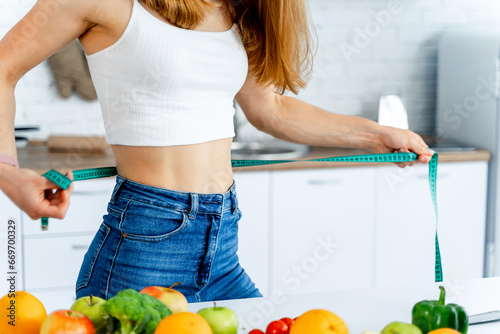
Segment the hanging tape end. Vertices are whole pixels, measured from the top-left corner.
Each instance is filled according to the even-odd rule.
[[[48,229],[48,225],[49,219],[47,217],[43,217],[41,220],[41,230],[43,231],[47,231]]]

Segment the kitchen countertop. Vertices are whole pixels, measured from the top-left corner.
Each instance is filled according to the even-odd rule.
[[[230,307],[238,316],[240,320],[240,329],[244,326],[246,330],[240,330],[239,334],[245,334],[256,328],[263,330],[271,321],[286,317],[294,318],[311,309],[328,309],[343,318],[349,328],[350,334],[359,334],[365,330],[372,330],[381,331],[384,326],[394,321],[411,322],[411,311],[414,304],[425,299],[437,300],[439,295],[438,285],[444,285],[447,290],[446,303],[456,303],[466,308],[470,315],[492,311],[500,309],[500,277],[484,279],[445,282],[440,284],[432,283],[416,286],[356,290],[336,291],[324,293],[287,295],[275,291],[274,299],[269,297],[243,300],[220,301],[216,305]],[[468,334],[500,334],[500,322],[487,323],[470,326]],[[194,303],[189,305],[189,311],[195,312],[202,308],[213,306],[213,303]]]
[[[51,169],[55,169],[63,173],[71,170],[101,167],[115,166],[115,162],[110,149],[104,154],[64,153],[55,153],[49,152],[48,148],[44,145],[35,145],[23,148],[18,148],[18,157],[21,167],[32,169],[41,174]],[[235,171],[261,170],[277,170],[298,169],[367,166],[375,164],[357,163],[310,162],[299,162],[291,164],[287,164],[241,167],[236,168]],[[366,154],[373,154],[373,152],[357,149],[347,149],[320,147],[312,147],[310,152],[298,160],[312,159],[338,156],[342,156]],[[439,163],[470,161],[489,161],[490,157],[490,152],[483,150],[478,150],[469,152],[444,152],[439,154]]]

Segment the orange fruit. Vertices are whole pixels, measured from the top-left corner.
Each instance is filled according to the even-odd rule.
[[[156,329],[154,333],[157,334],[173,334],[171,333],[180,334],[212,334],[211,328],[205,319],[199,315],[194,313],[188,312],[183,312],[179,313],[176,313],[166,317],[160,322]]]
[[[446,328],[440,328],[442,329],[437,329],[430,332],[427,334],[459,334],[461,333],[457,331],[452,329]]]
[[[33,295],[24,291],[18,291],[14,294],[8,294],[0,299],[0,315],[1,319],[0,324],[0,334],[39,334],[41,326],[47,315],[44,305]],[[9,322],[15,324],[15,326],[9,324]]]
[[[344,321],[338,315],[326,310],[317,309],[309,311],[298,317],[292,325],[290,330],[290,334],[349,334],[348,328]]]

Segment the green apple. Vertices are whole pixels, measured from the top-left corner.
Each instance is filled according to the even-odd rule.
[[[384,327],[384,328],[381,333],[382,334],[422,334],[421,330],[417,327],[411,324],[399,322],[393,322]]]
[[[70,309],[74,311],[77,311],[85,315],[91,320],[94,325],[97,334],[106,333],[107,331],[107,322],[102,315],[100,310],[101,306],[106,301],[104,299],[90,295],[91,296],[82,297],[75,301],[75,302]]]
[[[237,316],[230,308],[224,307],[217,307],[214,302],[214,307],[205,308],[198,311],[197,313],[205,319],[209,324],[213,334],[237,334],[239,325]]]

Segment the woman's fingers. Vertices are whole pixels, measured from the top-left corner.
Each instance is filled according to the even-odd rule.
[[[423,139],[419,136],[415,134],[416,137],[412,143],[411,147],[411,151],[419,155],[418,162],[423,163],[428,163],[431,159],[435,152],[428,147],[428,146]]]
[[[44,182],[42,179],[43,196],[39,205],[38,215],[41,217],[50,217],[62,219],[64,218],[69,207],[70,201],[70,197],[74,188],[72,183],[69,188],[65,190],[60,188],[52,182],[45,178],[42,178],[46,180]],[[65,175],[70,179],[73,180],[73,176],[71,172],[70,172]]]
[[[32,219],[36,220],[42,217],[64,218],[69,206],[69,200],[74,187],[70,186],[67,190],[63,190],[46,178],[31,170],[27,169],[10,169],[5,174],[9,173],[8,177],[3,177],[2,191],[22,210]],[[72,174],[68,173],[66,177],[73,178]]]
[[[412,162],[411,167],[416,163],[425,163],[423,164],[429,163],[431,159],[435,152],[431,150],[422,138],[418,135],[412,132],[409,133],[412,135],[408,145],[409,149],[403,151],[407,152],[411,152],[410,151],[415,153],[419,156],[417,161]]]

